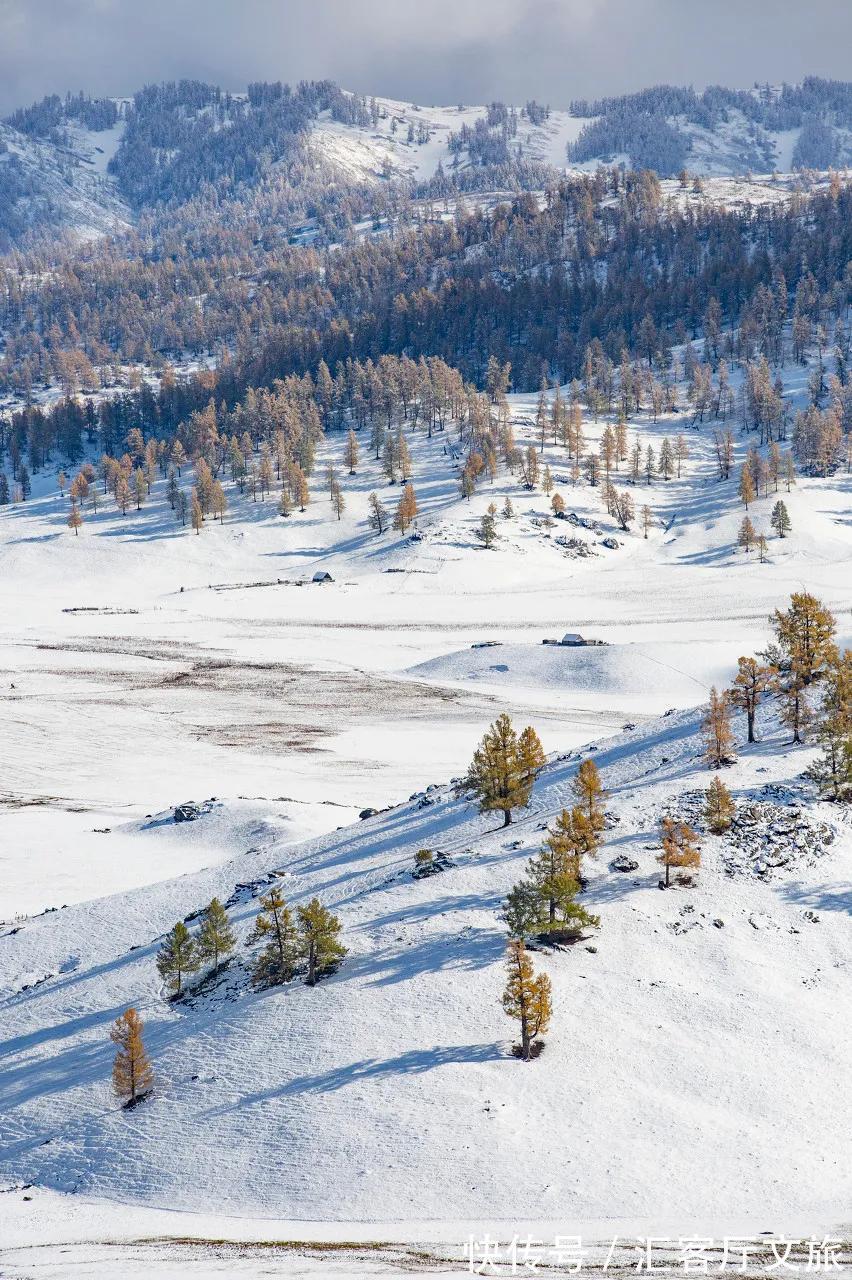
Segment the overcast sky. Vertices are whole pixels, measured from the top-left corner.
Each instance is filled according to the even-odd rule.
[[[253,79],[333,78],[345,87],[430,104],[502,100],[521,102],[532,96],[560,107],[575,97],[626,91],[659,82],[748,86],[756,80],[796,80],[809,73],[852,79],[849,54],[852,20],[850,0],[99,0],[0,0],[0,113],[52,92],[81,89],[93,94],[127,95],[147,81],[185,76],[203,78],[237,90]]]

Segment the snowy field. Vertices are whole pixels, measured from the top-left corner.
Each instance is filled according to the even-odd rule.
[[[597,530],[559,521],[546,528],[549,500],[540,490],[529,494],[504,470],[468,502],[460,500],[452,431],[411,438],[422,541],[374,535],[367,525],[367,494],[377,488],[390,508],[397,499],[365,443],[356,476],[340,467],[343,441],[331,437],[317,462],[311,505],[284,522],[273,498],[254,503],[227,484],[230,510],[222,526],[208,520],[201,537],[175,524],[160,481],[143,509],[121,516],[109,500],[72,536],[54,472],[41,472],[29,502],[0,509],[0,700],[0,919],[199,869],[228,855],[212,838],[167,833],[143,858],[134,851],[147,816],[190,798],[269,803],[293,841],[348,822],[364,807],[398,802],[423,785],[461,772],[481,731],[500,707],[531,716],[548,750],[562,750],[619,729],[622,723],[702,701],[711,683],[723,684],[739,655],[765,643],[770,611],[804,585],[836,610],[842,641],[850,640],[851,475],[799,480],[786,500],[793,524],[792,537],[771,539],[768,564],[735,548],[742,513],[734,479],[718,483],[710,427],[691,430],[685,414],[653,423],[644,415],[629,427],[645,448],[684,430],[691,450],[681,478],[635,487],[636,505],[649,504],[656,523],[645,540],[637,524],[624,535],[600,506],[600,489],[572,484],[564,449],[547,443],[543,456],[568,509]],[[510,495],[516,516],[497,519],[499,538],[491,550],[482,549],[475,532],[489,502],[500,508]],[[323,490],[324,464],[330,457],[340,469],[347,509],[338,522]],[[606,648],[572,652],[541,645],[573,629],[606,642]],[[523,443],[535,403],[516,397],[517,437]],[[767,528],[772,494],[750,510],[756,529]],[[803,394],[805,370],[789,372],[791,405]],[[559,543],[569,535],[589,544],[582,559]],[[749,441],[737,434],[735,477]],[[335,580],[322,586],[309,581],[319,568]],[[605,424],[583,428],[592,447]],[[471,649],[486,640],[502,647]]]
[[[708,836],[696,890],[660,894],[655,824],[663,807],[706,786],[696,709],[745,655],[767,643],[769,613],[804,586],[833,608],[842,645],[852,642],[850,474],[799,480],[786,501],[793,533],[770,540],[767,564],[735,547],[742,511],[735,480],[751,439],[737,432],[732,480],[717,481],[710,425],[692,429],[685,414],[627,424],[645,447],[684,431],[691,451],[680,478],[638,485],[634,498],[655,513],[649,536],[617,529],[593,487],[572,484],[564,449],[546,443],[543,456],[576,523],[546,520],[550,501],[504,472],[463,501],[451,432],[411,436],[419,541],[366,527],[368,492],[396,501],[365,441],[356,476],[346,476],[339,436],[320,451],[309,508],[283,521],[272,498],[253,504],[228,483],[229,515],[196,535],[175,525],[160,481],[143,509],[122,517],[109,501],[73,536],[53,471],[36,476],[30,501],[0,510],[0,943],[3,947],[0,1064],[0,1275],[312,1275],[461,1274],[468,1232],[580,1233],[601,1245],[619,1223],[626,1234],[849,1232],[852,1029],[848,1019],[852,828],[800,783],[814,749],[789,747],[787,734],[767,712],[758,745],[742,748],[725,779],[738,801],[803,806],[826,837],[790,865],[762,874],[753,853]],[[617,820],[591,873],[587,897],[603,923],[588,945],[536,958],[554,981],[554,1023],[543,1057],[528,1071],[508,1056],[509,1025],[499,1007],[505,934],[499,904],[568,797],[581,746],[592,745]],[[261,888],[273,874],[294,904],[317,893],[340,917],[350,954],[337,975],[319,986],[252,991],[241,958]],[[509,836],[444,785],[464,769],[483,730],[501,709],[537,728],[551,763]],[[241,946],[223,979],[188,1003],[165,1002],[153,958],[165,930],[216,895],[230,905]],[[109,1094],[109,1023],[131,1003],[141,1010],[158,1079],[156,1099],[127,1115]],[[449,871],[415,882],[412,856],[425,843],[450,855]],[[321,481],[329,457],[337,463],[347,507],[338,522]],[[484,511],[513,502],[489,551],[475,536]],[[534,397],[513,397],[518,442],[531,438]],[[184,800],[211,801],[198,822],[175,826],[170,809]],[[571,630],[606,643],[577,651],[541,643]],[[786,369],[789,403],[801,403],[808,371]],[[773,494],[748,510],[757,530],[767,529]],[[332,1241],[335,1250],[272,1248],[280,1240]],[[611,858],[625,851],[640,864],[632,875],[610,871]],[[571,535],[588,544],[582,557],[557,540]],[[605,423],[583,425],[593,445]],[[359,823],[366,805],[387,811]]]

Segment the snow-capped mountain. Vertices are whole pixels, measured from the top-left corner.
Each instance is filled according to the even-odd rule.
[[[88,237],[120,228],[153,203],[187,200],[225,176],[229,198],[246,199],[298,154],[307,170],[318,164],[341,183],[374,185],[393,180],[415,190],[442,174],[432,194],[514,188],[541,189],[568,168],[592,170],[605,163],[652,169],[669,178],[684,169],[691,175],[722,177],[844,165],[852,158],[852,122],[847,85],[811,80],[801,86],[749,91],[708,90],[702,95],[665,86],[623,98],[573,103],[568,111],[538,104],[437,107],[347,93],[324,81],[281,96],[281,85],[238,95],[194,83],[145,89],[133,99],[100,100],[94,107],[109,104],[108,125],[97,130],[73,113],[91,100],[47,100],[0,124],[0,231],[7,244],[19,244],[31,229],[48,228]],[[245,127],[246,146],[224,160],[221,142]]]

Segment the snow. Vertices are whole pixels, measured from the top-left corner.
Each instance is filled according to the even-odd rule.
[[[838,1230],[849,1217],[848,1100],[852,1079],[848,946],[852,827],[800,781],[815,749],[793,747],[771,711],[761,711],[759,743],[741,748],[724,779],[740,805],[790,796],[835,837],[793,862],[759,875],[740,846],[706,835],[696,888],[659,891],[657,821],[708,785],[697,728],[709,684],[727,684],[738,656],[766,644],[770,612],[804,584],[835,610],[841,644],[851,638],[849,473],[799,481],[790,495],[791,537],[771,540],[768,564],[734,550],[741,513],[735,482],[716,479],[710,423],[692,429],[687,414],[628,423],[645,446],[684,431],[691,452],[680,476],[634,490],[656,515],[648,537],[614,528],[595,488],[571,485],[563,449],[543,450],[572,520],[546,522],[548,500],[501,471],[467,502],[459,497],[453,433],[409,433],[421,539],[375,536],[366,525],[368,492],[396,501],[364,441],[356,476],[346,475],[339,434],[320,449],[309,508],[282,521],[273,499],[253,504],[228,483],[229,516],[196,536],[175,526],[160,480],[144,509],[122,517],[108,502],[72,536],[53,468],[36,476],[32,500],[0,510],[0,928],[2,1017],[0,1178],[19,1188],[0,1196],[1,1263],[17,1274],[63,1274],[70,1257],[103,1272],[177,1274],[213,1263],[176,1240],[451,1241],[455,1258],[472,1225],[537,1223],[546,1236],[579,1224],[638,1224],[643,1229]],[[616,817],[585,894],[603,927],[583,945],[534,957],[553,979],[555,1011],[544,1054],[529,1068],[509,1056],[510,1026],[501,1011],[504,896],[571,795],[571,779],[585,752],[595,755]],[[337,975],[317,986],[255,992],[245,978],[246,938],[270,876],[294,905],[316,894],[340,917],[349,954]],[[462,772],[482,731],[501,709],[538,729],[551,763],[509,833],[454,795],[446,780]],[[188,1003],[164,1001],[153,957],[165,930],[216,895],[229,907],[241,943],[224,978]],[[141,1011],[159,1079],[155,1096],[128,1115],[108,1092],[110,1022],[131,1003]],[[412,1260],[339,1250],[331,1261],[307,1248],[262,1259],[280,1275],[392,1274]],[[516,513],[487,552],[475,537],[481,515],[510,496]],[[415,881],[412,858],[423,845],[448,854],[450,869]],[[321,481],[327,460],[337,462],[347,506],[336,521]],[[535,397],[512,397],[518,442],[530,441]],[[783,371],[790,406],[803,403],[807,369]],[[541,644],[575,629],[603,646],[568,648]],[[196,822],[174,825],[174,804],[209,800]],[[256,1255],[215,1256],[216,1265],[251,1274]],[[590,554],[577,558],[556,538],[581,537]],[[609,870],[621,852],[640,864],[633,874]],[[765,529],[773,494],[748,512]],[[734,478],[751,440],[736,434]],[[602,422],[583,427],[593,444]]]
[[[851,832],[823,807],[838,836],[827,852],[765,882],[725,874],[720,840],[707,836],[697,890],[659,893],[654,820],[681,791],[707,783],[694,710],[667,716],[600,744],[595,756],[619,819],[592,874],[587,899],[604,923],[594,946],[538,958],[554,983],[554,1026],[534,1073],[507,1056],[508,1029],[498,1005],[503,939],[499,903],[541,838],[538,829],[568,802],[579,753],[554,758],[537,786],[533,806],[508,833],[442,788],[425,809],[415,802],[302,845],[241,853],[217,868],[34,919],[4,942],[6,1052],[0,1081],[6,1116],[2,1174],[67,1191],[193,1211],[367,1220],[381,1210],[387,1220],[652,1217],[661,1205],[688,1222],[707,1214],[834,1221],[843,1214],[850,1191],[845,1129],[852,1028],[835,1014],[848,993],[847,922],[852,852]],[[313,991],[301,985],[256,994],[237,977],[236,994],[220,990],[181,1007],[162,1003],[153,957],[157,938],[172,921],[274,867],[292,903],[318,894],[342,919],[350,954],[338,974]],[[156,1098],[127,1117],[109,1102],[107,1025],[129,1002],[141,1009],[160,1077]],[[799,772],[804,753],[785,747],[780,729],[766,717],[760,747],[742,754],[725,779],[738,800]],[[410,878],[414,852],[425,843],[450,855],[453,868],[423,881]],[[232,907],[231,918],[244,939],[258,906],[251,898]],[[628,849],[641,865],[634,877],[608,871],[610,857]],[[751,1069],[759,1045],[762,1070]]]
[[[49,212],[52,224],[82,240],[89,239],[126,228],[132,220],[131,210],[119,196],[114,183],[106,174],[106,165],[118,144],[123,126],[121,122],[112,130],[96,133],[72,125],[69,131],[70,146],[62,146],[23,134],[0,121],[0,164],[4,163],[4,149],[20,163],[31,184],[26,211],[34,220],[36,212],[43,209]]]

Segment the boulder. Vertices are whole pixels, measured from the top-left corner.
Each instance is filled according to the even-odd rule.
[[[202,812],[201,807],[194,802],[185,802],[175,807],[173,811],[173,818],[176,823],[188,822],[193,821],[200,817]]]
[[[610,866],[613,871],[628,873],[638,870],[639,866],[638,862],[630,858],[625,854],[621,854],[612,860]]]

